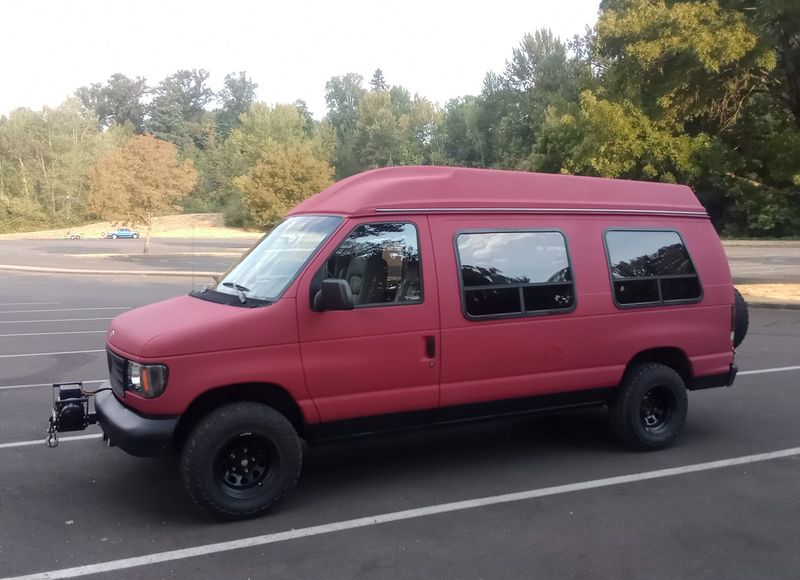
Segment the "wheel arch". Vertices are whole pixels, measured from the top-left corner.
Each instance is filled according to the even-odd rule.
[[[299,436],[303,436],[305,432],[305,421],[300,407],[288,391],[279,385],[268,383],[242,383],[222,386],[206,391],[193,400],[181,417],[177,426],[175,439],[176,443],[180,446],[194,425],[203,417],[213,410],[225,404],[242,401],[247,401],[261,403],[271,407],[285,416],[296,430]]]
[[[679,374],[687,387],[692,383],[694,373],[690,359],[682,349],[675,347],[656,347],[641,351],[631,358],[625,368],[625,376],[635,367],[640,364],[649,362],[662,364],[671,368]]]

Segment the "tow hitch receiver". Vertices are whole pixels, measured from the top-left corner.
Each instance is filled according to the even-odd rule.
[[[53,410],[47,427],[47,445],[51,448],[57,447],[59,443],[58,434],[63,432],[78,431],[84,430],[90,425],[97,423],[96,413],[89,413],[89,399],[96,393],[84,391],[82,382],[72,382],[68,383],[53,383]]]

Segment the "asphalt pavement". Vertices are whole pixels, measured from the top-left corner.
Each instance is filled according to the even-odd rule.
[[[197,512],[183,492],[173,459],[138,459],[101,445],[95,427],[53,450],[44,447],[44,428],[51,404],[51,382],[62,380],[103,380],[107,375],[103,338],[110,319],[126,309],[190,291],[191,278],[53,275],[5,272],[0,297],[0,545],[0,577],[71,570],[71,575],[117,578],[515,578],[796,578],[800,569],[800,501],[800,424],[797,420],[800,371],[800,310],[751,309],[751,331],[736,357],[741,373],[733,388],[692,392],[686,429],[673,447],[657,453],[633,453],[613,440],[603,409],[413,432],[308,448],[299,487],[277,510],[262,519],[222,524]]]
[[[49,270],[62,268],[104,271],[149,271],[153,273],[176,272],[191,275],[192,271],[216,273],[224,272],[238,257],[258,241],[251,238],[209,239],[197,238],[157,238],[152,240],[149,255],[143,254],[144,240],[83,239],[79,240],[3,240],[0,244],[0,267],[33,267]],[[726,242],[724,246],[731,268],[735,283],[800,283],[800,242]]]

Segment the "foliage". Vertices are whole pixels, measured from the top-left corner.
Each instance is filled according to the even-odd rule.
[[[230,74],[226,75],[223,88],[217,96],[222,105],[216,116],[216,130],[222,138],[227,137],[233,129],[239,125],[240,116],[248,111],[255,102],[257,85],[243,70],[236,74]]]
[[[87,112],[77,99],[70,99],[55,109],[45,108],[38,113],[24,108],[14,111],[7,117],[0,118],[0,200],[8,200],[6,212],[19,212],[19,216],[5,219],[3,229],[25,229],[28,222],[32,225],[46,223],[67,225],[84,216],[89,185],[87,169],[102,152],[121,143],[130,136],[130,129],[114,125],[103,133],[99,133],[97,118]],[[33,219],[30,207],[37,207],[41,216]],[[25,200],[25,203],[13,203],[12,200]]]
[[[261,228],[268,228],[280,221],[286,212],[299,202],[320,191],[332,183],[333,170],[326,160],[320,158],[310,143],[306,142],[273,143],[264,152],[260,160],[248,174],[235,179],[235,183],[243,192],[243,203],[251,221]]]
[[[132,79],[122,74],[118,73],[111,76],[105,85],[99,83],[95,83],[87,87],[81,87],[76,91],[76,95],[81,101],[86,109],[93,112],[97,116],[99,125],[103,128],[107,128],[115,124],[122,125],[129,125],[135,133],[140,134],[144,131],[145,106],[142,100],[148,91],[145,79],[140,77]]]
[[[191,70],[180,70],[161,81],[153,90],[153,99],[149,106],[146,129],[160,139],[171,141],[184,151],[191,146],[204,149],[212,138],[214,131],[214,123],[205,107],[214,99],[214,92],[206,85],[210,73],[203,69],[193,69]]]
[[[41,111],[18,109],[0,120],[0,227],[4,230],[87,219],[90,175],[100,156],[124,146],[131,136],[146,133],[176,146],[164,164],[191,162],[197,172],[196,184],[171,202],[196,211],[224,211],[229,225],[264,225],[278,219],[290,202],[321,188],[333,172],[337,180],[364,170],[390,165],[429,164],[516,169],[686,183],[693,187],[719,228],[729,234],[753,236],[798,236],[800,221],[800,2],[787,0],[601,0],[597,25],[578,36],[563,41],[547,29],[535,30],[513,45],[503,71],[487,73],[478,93],[454,98],[440,106],[400,85],[390,85],[379,67],[368,80],[353,72],[333,77],[325,84],[326,115],[317,121],[304,102],[269,104],[256,101],[257,86],[245,71],[227,74],[217,95],[210,89],[210,74],[202,69],[177,71],[149,88],[145,79],[115,74],[106,81],[77,89],[77,98]]]
[[[147,228],[144,252],[148,252],[152,221],[155,216],[174,209],[176,202],[193,188],[197,180],[196,172],[191,162],[178,160],[176,147],[170,143],[151,136],[135,136],[122,146],[106,153],[91,170],[91,189],[89,201],[90,211],[105,219],[126,221],[143,224]]]

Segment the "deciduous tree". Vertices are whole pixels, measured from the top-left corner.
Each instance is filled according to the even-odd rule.
[[[158,214],[176,209],[175,204],[193,188],[197,180],[196,172],[190,160],[179,162],[175,145],[148,135],[134,137],[121,147],[111,150],[98,161],[91,171],[90,209],[100,217],[113,220],[124,220],[144,225],[146,229],[144,253],[148,253],[153,219]]]
[[[236,186],[242,190],[244,205],[253,222],[264,228],[270,227],[279,221],[289,209],[301,201],[320,191],[332,183],[333,170],[327,161],[318,157],[308,142],[274,144],[265,151],[261,159],[249,173],[236,179]]]

